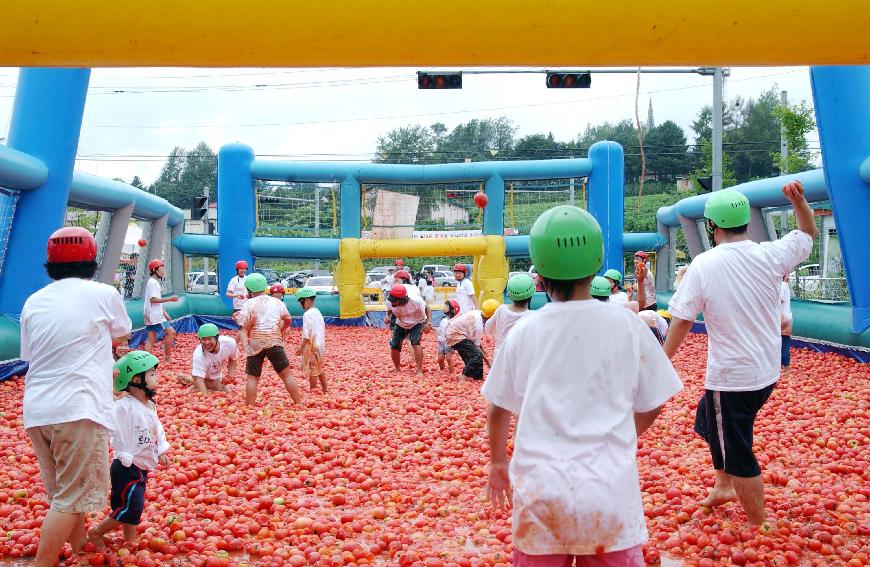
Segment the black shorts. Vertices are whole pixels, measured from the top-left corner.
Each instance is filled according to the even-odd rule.
[[[760,390],[734,392],[705,390],[698,404],[694,428],[695,432],[705,439],[709,446],[714,468],[738,477],[749,478],[760,475],[760,468],[752,450],[754,421],[758,412],[768,399],[775,387],[775,383]]]
[[[477,380],[483,379],[483,354],[479,346],[469,339],[465,339],[455,344],[450,346],[459,354],[465,365],[463,372],[464,376]]]
[[[639,310],[642,311],[658,311],[658,308],[657,303],[654,303],[641,309]]]
[[[267,357],[276,373],[280,373],[287,369],[290,365],[285,349],[281,346],[274,346],[265,349],[254,355],[246,357],[246,374],[252,376],[257,377],[261,376],[264,359]]]
[[[110,503],[111,510],[110,517],[119,522],[132,525],[139,525],[144,507],[144,498],[148,471],[141,469],[135,465],[125,468],[119,460],[115,459],[112,463],[110,469],[111,486]]]
[[[410,329],[406,329],[397,324],[393,329],[393,333],[390,342],[390,346],[392,350],[401,350],[401,345],[405,338],[409,338],[411,345],[414,346],[419,345],[421,341],[424,323],[419,323]]]

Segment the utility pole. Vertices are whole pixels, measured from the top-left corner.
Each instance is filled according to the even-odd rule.
[[[712,188],[714,192],[722,189],[722,176],[723,166],[722,147],[723,111],[722,107],[723,103],[723,69],[720,67],[715,67],[713,75],[713,98],[712,121]]]
[[[781,134],[780,147],[780,152],[782,160],[781,174],[789,174],[787,161],[788,157],[788,146],[784,121],[781,121],[780,136]],[[781,93],[781,103],[784,108],[788,105],[787,91],[783,90]]]
[[[575,203],[575,178],[571,177],[569,181],[570,185],[569,186],[569,205],[574,207]]]
[[[205,213],[203,217],[203,234],[210,234],[209,208],[209,187],[207,186],[203,188],[203,195],[206,199],[205,206]],[[204,263],[203,286],[203,290],[208,290],[209,274],[209,260],[208,256],[204,256],[203,259]]]
[[[314,201],[315,201],[314,222],[314,237],[319,237],[320,235],[319,227],[320,223],[320,186],[318,182],[315,186]],[[320,262],[318,259],[315,263],[315,269],[320,269]]]

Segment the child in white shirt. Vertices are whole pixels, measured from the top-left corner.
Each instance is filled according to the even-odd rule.
[[[173,297],[162,298],[161,281],[165,276],[165,263],[158,258],[149,262],[148,267],[150,276],[146,284],[146,288],[143,297],[143,318],[147,333],[145,350],[149,353],[158,339],[158,335],[161,331],[165,332],[164,349],[164,361],[170,364],[172,360],[172,354],[176,333],[170,324],[171,318],[162,304],[169,302],[177,302],[179,297]]]
[[[791,292],[789,284],[789,276],[785,275],[781,284],[780,293],[781,319],[780,323],[781,341],[781,366],[788,368],[790,365],[790,350],[791,338],[793,327],[793,317],[790,306],[791,300]]]
[[[452,299],[446,302],[442,318],[439,325],[437,339],[438,337],[437,359],[440,370],[444,370],[445,366],[445,361],[449,373],[452,375],[454,371],[453,355],[456,351],[447,345],[447,339],[446,334],[449,322],[461,312],[457,302]]]
[[[451,320],[446,331],[446,341],[448,345],[458,352],[465,365],[463,371],[463,376],[475,380],[483,380],[483,363],[490,367],[491,363],[481,345],[481,341],[484,331],[484,326],[486,322],[494,313],[499,306],[498,302],[492,298],[483,302],[480,310],[474,310],[463,313]]]
[[[491,318],[485,322],[485,333],[495,340],[494,355],[498,353],[499,348],[510,331],[517,322],[530,313],[529,304],[535,292],[535,283],[532,277],[526,273],[513,275],[508,281],[507,288],[508,296],[512,303],[499,306]]]
[[[302,287],[295,295],[303,310],[302,342],[296,352],[297,356],[301,355],[303,359],[303,377],[308,377],[311,391],[317,388],[318,382],[323,393],[327,393],[327,387],[326,376],[323,370],[323,357],[325,349],[325,324],[322,314],[315,306],[316,293],[312,288]]]
[[[637,437],[651,425],[665,402],[683,387],[667,357],[640,320],[624,308],[593,300],[588,292],[593,275],[601,268],[604,251],[600,226],[588,212],[575,207],[559,206],[542,213],[530,232],[530,254],[552,302],[518,322],[502,345],[481,391],[489,405],[488,426],[491,459],[488,493],[495,506],[502,506],[512,492],[513,565],[520,565],[617,565],[644,565],[642,546],[647,537],[636,459]],[[513,456],[508,462],[507,445],[512,413],[518,416]]]
[[[122,526],[124,538],[128,543],[135,543],[138,539],[136,527],[141,522],[148,473],[159,465],[166,466],[169,462],[167,453],[169,446],[153,400],[158,382],[156,371],[159,360],[146,351],[131,351],[116,362],[113,369],[118,370],[113,382],[115,391],[125,391],[129,394],[114,401],[115,419],[111,442],[114,452],[114,458],[110,470],[111,482],[110,513],[98,526],[88,531],[87,538],[99,549],[104,548],[103,534]]]
[[[454,267],[454,276],[457,282],[455,298],[459,305],[461,311],[466,313],[476,309],[475,295],[475,291],[471,281],[467,278],[467,267],[463,264],[456,264]]]

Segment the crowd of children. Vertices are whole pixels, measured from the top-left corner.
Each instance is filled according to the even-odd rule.
[[[695,429],[708,443],[717,481],[702,504],[711,507],[737,499],[754,526],[765,520],[763,482],[752,448],[753,418],[773,392],[782,366],[787,367],[792,322],[786,273],[809,254],[817,231],[800,183],[792,182],[782,189],[795,210],[798,229],[775,242],[756,244],[745,233],[751,214],[747,198],[733,189],[710,195],[704,211],[713,248],[695,257],[667,311],[659,310],[645,252],[635,255],[636,286],[623,291],[623,274],[612,268],[598,276],[603,264],[603,239],[598,223],[587,211],[566,205],[543,212],[530,231],[529,248],[538,275],[516,274],[507,281],[508,305],[490,298],[479,304],[464,265],[455,265],[456,298],[447,300],[437,334],[438,367],[454,372],[453,354],[459,353],[465,379],[483,381],[485,364],[491,368],[480,392],[487,401],[490,458],[488,493],[495,506],[512,503],[514,566],[564,565],[643,565],[642,546],[647,537],[635,455],[638,440],[682,386],[670,360],[703,308],[709,341],[705,390],[696,410]],[[21,354],[31,364],[25,384],[24,423],[35,450],[50,502],[35,565],[52,565],[66,540],[78,551],[87,540],[102,549],[104,534],[121,526],[125,540],[134,543],[144,507],[148,473],[168,460],[169,445],[154,400],[158,387],[158,360],[150,351],[160,334],[165,332],[164,361],[171,362],[173,333],[164,304],[178,298],[161,296],[164,262],[152,259],[143,298],[147,338],[144,352],[125,348],[132,326],[119,295],[111,287],[91,281],[96,268],[96,243],[86,230],[64,228],[49,238],[47,271],[54,282],[28,298],[21,315]],[[254,405],[264,362],[268,359],[296,405],[303,401],[285,349],[291,320],[282,285],[269,286],[261,273],[247,274],[247,264],[241,260],[228,290],[245,359],[245,400]],[[418,375],[424,371],[422,339],[433,323],[430,302],[398,260],[386,297],[385,324],[391,324],[390,355],[396,371],[400,371],[402,343],[410,341]],[[198,392],[224,391],[224,365],[232,376],[238,365],[238,346],[212,323],[201,324],[191,363],[191,378]],[[311,391],[329,391],[324,366],[326,327],[312,288],[301,288],[294,296],[303,311],[301,341],[296,351]],[[111,512],[96,526],[85,532],[85,514],[103,509],[108,499]],[[530,309],[538,285],[550,300],[534,313]],[[98,383],[111,373],[117,398]],[[481,342],[485,334],[495,341],[492,359]],[[512,458],[508,458],[508,436],[516,418]],[[81,388],[56,388],[74,380]],[[109,438],[115,454],[109,467]],[[746,273],[752,273],[753,285],[745,285]]]

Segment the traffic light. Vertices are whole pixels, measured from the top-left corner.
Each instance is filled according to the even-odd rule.
[[[462,72],[450,73],[431,73],[418,71],[417,74],[418,89],[428,90],[433,89],[462,89]]]
[[[208,203],[208,198],[204,196],[198,196],[193,198],[191,209],[191,220],[200,220],[204,217],[208,218],[207,217]]]
[[[589,88],[591,85],[591,74],[588,72],[546,72],[546,84],[548,88]]]

